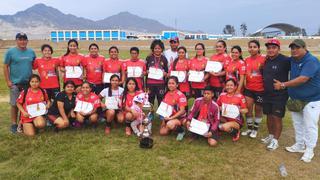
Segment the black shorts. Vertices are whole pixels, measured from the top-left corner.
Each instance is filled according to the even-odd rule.
[[[60,92],[60,88],[47,88],[49,89],[45,89],[47,93],[49,99],[55,99],[56,95]]]
[[[259,92],[250,90],[248,89],[244,89],[244,96],[248,97],[253,98],[256,104],[262,104],[263,102],[263,92]]]
[[[100,93],[104,88],[104,84],[93,84],[92,92],[93,92],[97,95],[101,94]]]
[[[267,115],[272,115],[276,116],[280,118],[283,118],[285,115],[286,108],[285,103],[276,103],[264,102],[263,105],[263,113]]]
[[[220,95],[223,91],[224,88],[222,87],[215,87],[211,86],[212,91],[213,89],[215,101],[216,100],[218,99]]]

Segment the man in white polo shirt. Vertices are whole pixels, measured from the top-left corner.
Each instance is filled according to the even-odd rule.
[[[169,42],[170,42],[170,46],[171,48],[165,51],[164,54],[164,55],[168,61],[168,68],[169,70],[170,66],[174,60],[178,57],[178,53],[177,50],[179,46],[180,42],[179,44],[179,39],[178,37],[175,37],[171,38]]]

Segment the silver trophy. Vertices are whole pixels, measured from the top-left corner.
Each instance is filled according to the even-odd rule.
[[[146,91],[144,100],[145,98],[143,109],[144,114],[146,114],[146,116],[142,122],[143,131],[142,132],[140,142],[140,147],[143,148],[152,148],[153,144],[153,139],[151,138],[152,132],[151,130],[152,126],[153,112],[153,108],[152,104],[148,101],[148,94]]]

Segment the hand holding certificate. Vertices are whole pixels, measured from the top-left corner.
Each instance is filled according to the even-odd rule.
[[[30,116],[30,118],[32,118],[46,114],[47,111],[45,103],[42,102],[40,103],[28,105],[26,107],[27,111]]]
[[[205,69],[206,72],[211,72],[216,73],[221,72],[222,68],[223,68],[222,63],[215,61],[208,61]]]
[[[222,107],[222,116],[229,118],[235,119],[239,117],[240,113],[239,107],[235,105],[225,104],[223,102]]]
[[[179,82],[185,82],[186,80],[186,72],[184,71],[171,71],[170,75],[173,76],[177,77]]]
[[[76,106],[74,109],[75,112],[81,112],[86,114],[90,113],[93,109],[93,105],[90,103],[82,101],[77,101]]]
[[[162,70],[158,68],[150,67],[149,70],[148,77],[149,79],[162,80],[164,75],[163,70]]]
[[[156,113],[166,118],[166,117],[170,117],[171,116],[173,112],[173,108],[172,106],[167,104],[163,102],[162,101],[158,108]]]
[[[188,81],[189,80],[191,82],[202,82],[204,79],[204,71],[194,71],[190,70],[189,73]]]
[[[209,124],[208,124],[205,122],[200,121],[196,119],[192,118],[189,130],[190,131],[197,134],[202,135],[202,136],[209,131]]]
[[[105,102],[106,108],[111,110],[115,110],[119,109],[119,105],[120,99],[117,97],[114,96],[108,97],[109,96],[105,97]]]
[[[103,80],[104,83],[110,83],[110,80],[111,76],[115,74],[119,76],[120,78],[120,73],[104,73]]]
[[[82,75],[82,68],[79,66],[67,66],[65,67],[66,73],[66,78],[80,78]]]
[[[141,67],[136,67],[131,66],[127,67],[127,76],[129,77],[133,77],[137,78],[138,77],[142,77],[142,75],[143,71]]]

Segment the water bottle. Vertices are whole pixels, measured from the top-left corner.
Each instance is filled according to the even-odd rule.
[[[280,163],[279,170],[282,177],[286,177],[288,175],[285,165],[284,167],[284,163],[282,163],[281,165]]]

